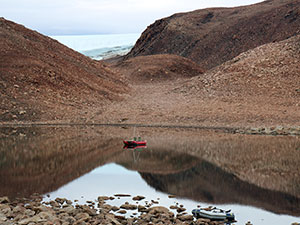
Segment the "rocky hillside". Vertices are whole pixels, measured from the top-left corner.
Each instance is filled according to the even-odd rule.
[[[126,75],[131,82],[138,83],[142,83],[151,81],[154,82],[170,81],[175,80],[179,78],[190,78],[194,76],[198,76],[204,72],[197,64],[190,60],[186,58],[175,55],[163,54],[158,55],[144,56],[135,57],[118,63],[114,66],[118,71]]]
[[[209,69],[227,61],[248,50],[267,43],[283,40],[300,33],[300,0],[269,0],[261,3],[248,6],[231,8],[211,8],[185,13],[176,14],[170,17],[159,20],[147,28],[143,33],[132,50],[126,57],[129,58],[136,56],[158,54],[174,54],[186,57],[196,62],[204,69]]]
[[[205,95],[217,97],[229,97],[233,98],[242,97],[257,97],[282,98],[294,100],[300,104],[299,100],[300,96],[300,34],[286,40],[278,42],[263,45],[243,53],[231,60],[207,72],[203,75],[195,77],[190,80],[177,89],[184,93],[190,93],[193,95]]]
[[[79,117],[87,114],[88,108],[96,104],[100,105],[109,100],[116,100],[120,99],[119,95],[126,90],[126,86],[122,80],[121,76],[113,72],[102,64],[80,54],[49,38],[15,23],[0,18],[0,106],[0,121],[25,120],[49,120]]]

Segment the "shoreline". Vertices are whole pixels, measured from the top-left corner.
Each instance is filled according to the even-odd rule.
[[[90,127],[88,126],[103,127],[128,127],[151,128],[155,128],[178,129],[193,129],[208,130],[212,130],[235,134],[260,135],[277,135],[290,136],[288,135],[295,136],[300,136],[300,126],[283,126],[261,127],[237,127],[215,126],[188,125],[162,124],[152,124],[118,123],[67,123],[47,122],[43,123],[43,122],[30,123],[0,123],[0,128],[7,127],[64,127],[81,126],[85,126]]]
[[[158,201],[152,200],[149,202],[145,201],[145,205],[141,201],[146,198],[143,196],[134,196],[122,194],[116,194],[113,196],[99,196],[97,200],[93,201],[86,201],[86,204],[78,204],[78,200],[71,201],[65,198],[56,198],[55,200],[43,201],[43,195],[35,194],[28,198],[22,198],[11,201],[6,197],[0,197],[0,222],[5,225],[14,224],[61,224],[65,225],[70,224],[113,224],[117,225],[124,224],[177,224],[216,225],[227,224],[228,220],[218,221],[202,218],[196,218],[189,212],[187,212],[183,205],[176,203],[168,208],[159,205]],[[111,205],[109,201],[124,198],[124,203],[119,206]],[[125,197],[130,197],[136,204],[130,204]],[[176,197],[170,195],[169,198]],[[194,207],[199,209],[199,206]],[[249,221],[247,224],[251,224]]]
[[[234,221],[222,220],[213,220],[205,218],[196,218],[191,213],[186,210],[185,206],[177,202],[168,207],[162,206],[157,200],[145,201],[145,197],[140,195],[134,196],[123,194],[117,194],[110,196],[100,196],[94,201],[87,200],[84,204],[79,204],[79,200],[72,201],[66,198],[60,197],[48,201],[42,200],[47,197],[36,193],[29,198],[19,198],[11,201],[8,197],[0,197],[0,221],[2,225],[21,224],[19,225],[50,224],[59,224],[63,225],[74,224],[78,225],[93,224],[112,224],[116,225],[127,224],[133,225],[134,224],[144,225],[155,224],[169,224],[192,225],[212,225],[235,224],[239,222],[236,217]],[[200,208],[210,210],[216,207],[210,206],[204,208],[199,205],[195,205],[195,210]],[[123,203],[117,205],[110,203],[117,199],[121,199]],[[240,222],[239,224],[253,225],[249,219],[247,222]],[[175,198],[177,197],[169,194],[168,198]],[[288,224],[299,225],[296,221]],[[136,203],[128,203],[129,198]]]

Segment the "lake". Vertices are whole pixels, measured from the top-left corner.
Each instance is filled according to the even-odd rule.
[[[83,203],[89,200],[94,201],[99,196],[113,196],[117,194],[127,194],[131,196],[118,198],[109,203],[118,206],[127,201],[134,204],[132,197],[140,194],[146,198],[140,202],[146,203],[154,200],[154,205],[160,205],[168,208],[172,205],[183,205],[189,213],[198,206],[204,207],[213,206],[224,209],[230,209],[235,213],[237,224],[245,224],[248,220],[255,224],[289,224],[300,221],[300,186],[299,169],[297,165],[300,158],[300,142],[297,136],[256,136],[232,134],[216,130],[192,129],[148,128],[93,126],[18,126],[14,127],[0,127],[0,196],[8,196],[12,199],[18,197],[27,197],[35,193],[43,194],[45,201],[59,197],[63,197]],[[137,149],[123,149],[122,140],[130,138],[134,135],[140,136],[147,140],[147,148]],[[170,199],[170,195],[177,196]]]

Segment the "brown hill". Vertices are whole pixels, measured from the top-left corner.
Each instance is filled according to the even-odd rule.
[[[115,100],[120,99],[119,94],[126,90],[125,85],[120,76],[104,66],[102,63],[94,61],[89,58],[66,47],[54,40],[22,26],[4,19],[0,17],[0,91],[1,95],[0,102],[0,121],[21,120],[41,120],[73,118],[79,117],[88,113],[90,107],[96,104],[99,106],[108,100]]]
[[[130,58],[135,56],[159,54],[175,54],[189,58],[196,62],[204,69],[209,69],[224,62],[233,58],[243,52],[269,42],[284,40],[300,32],[300,0],[269,0],[261,3],[242,7],[228,8],[211,8],[185,13],[180,13],[157,21],[145,30],[130,53],[125,58]]]
[[[237,57],[201,75],[191,78],[184,78],[169,82],[153,82],[140,85],[133,85],[130,96],[119,104],[115,104],[104,110],[104,114],[100,115],[107,121],[112,122],[122,121],[126,118],[126,123],[167,124],[197,125],[204,126],[219,126],[250,127],[299,126],[300,116],[299,112],[300,78],[300,56],[299,51],[300,34],[283,41],[266,44],[241,54]]]
[[[160,55],[142,56],[136,57],[123,61],[119,62],[115,67],[121,72],[127,76],[131,81],[135,83],[153,81],[153,82],[158,81],[158,82],[175,80],[178,78],[188,78],[202,74],[203,70],[194,62],[186,58],[180,56],[174,55],[162,54]]]
[[[249,121],[260,121],[264,123],[268,121],[274,124],[283,123],[287,120],[289,124],[299,125],[300,116],[299,112],[300,100],[300,34],[284,41],[267,44],[248,51],[200,76],[193,78],[173,90],[178,93],[184,94],[186,97],[193,98],[197,101],[201,99],[206,102],[207,107],[212,102],[214,102],[211,107],[211,115],[217,114],[220,116],[230,117],[232,122],[242,119]],[[219,109],[225,109],[220,111]]]
[[[233,98],[240,97],[251,97],[252,99],[256,97],[283,98],[293,100],[299,103],[300,91],[300,34],[286,40],[278,42],[263,45],[243,53],[231,60],[211,70],[200,76],[195,77],[181,86],[180,91],[186,93],[190,93],[194,95],[200,95],[213,96],[218,98],[225,97],[229,97]]]

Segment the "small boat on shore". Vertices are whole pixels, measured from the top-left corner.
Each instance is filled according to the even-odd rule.
[[[220,221],[226,220],[231,221],[235,220],[235,218],[234,214],[230,212],[231,210],[226,211],[221,209],[215,208],[201,208],[199,209],[193,209],[192,212],[193,216],[197,218],[205,218],[213,220],[222,220]]]
[[[142,150],[148,147],[146,146],[148,145],[135,145],[137,146],[133,145],[127,145],[125,144],[123,148],[123,149],[138,150]]]
[[[125,147],[129,148],[132,147],[130,148],[136,147],[140,147],[138,146],[145,147],[147,145],[147,141],[145,140],[141,140],[141,139],[139,136],[138,140],[135,136],[133,140],[123,140],[124,146]]]

